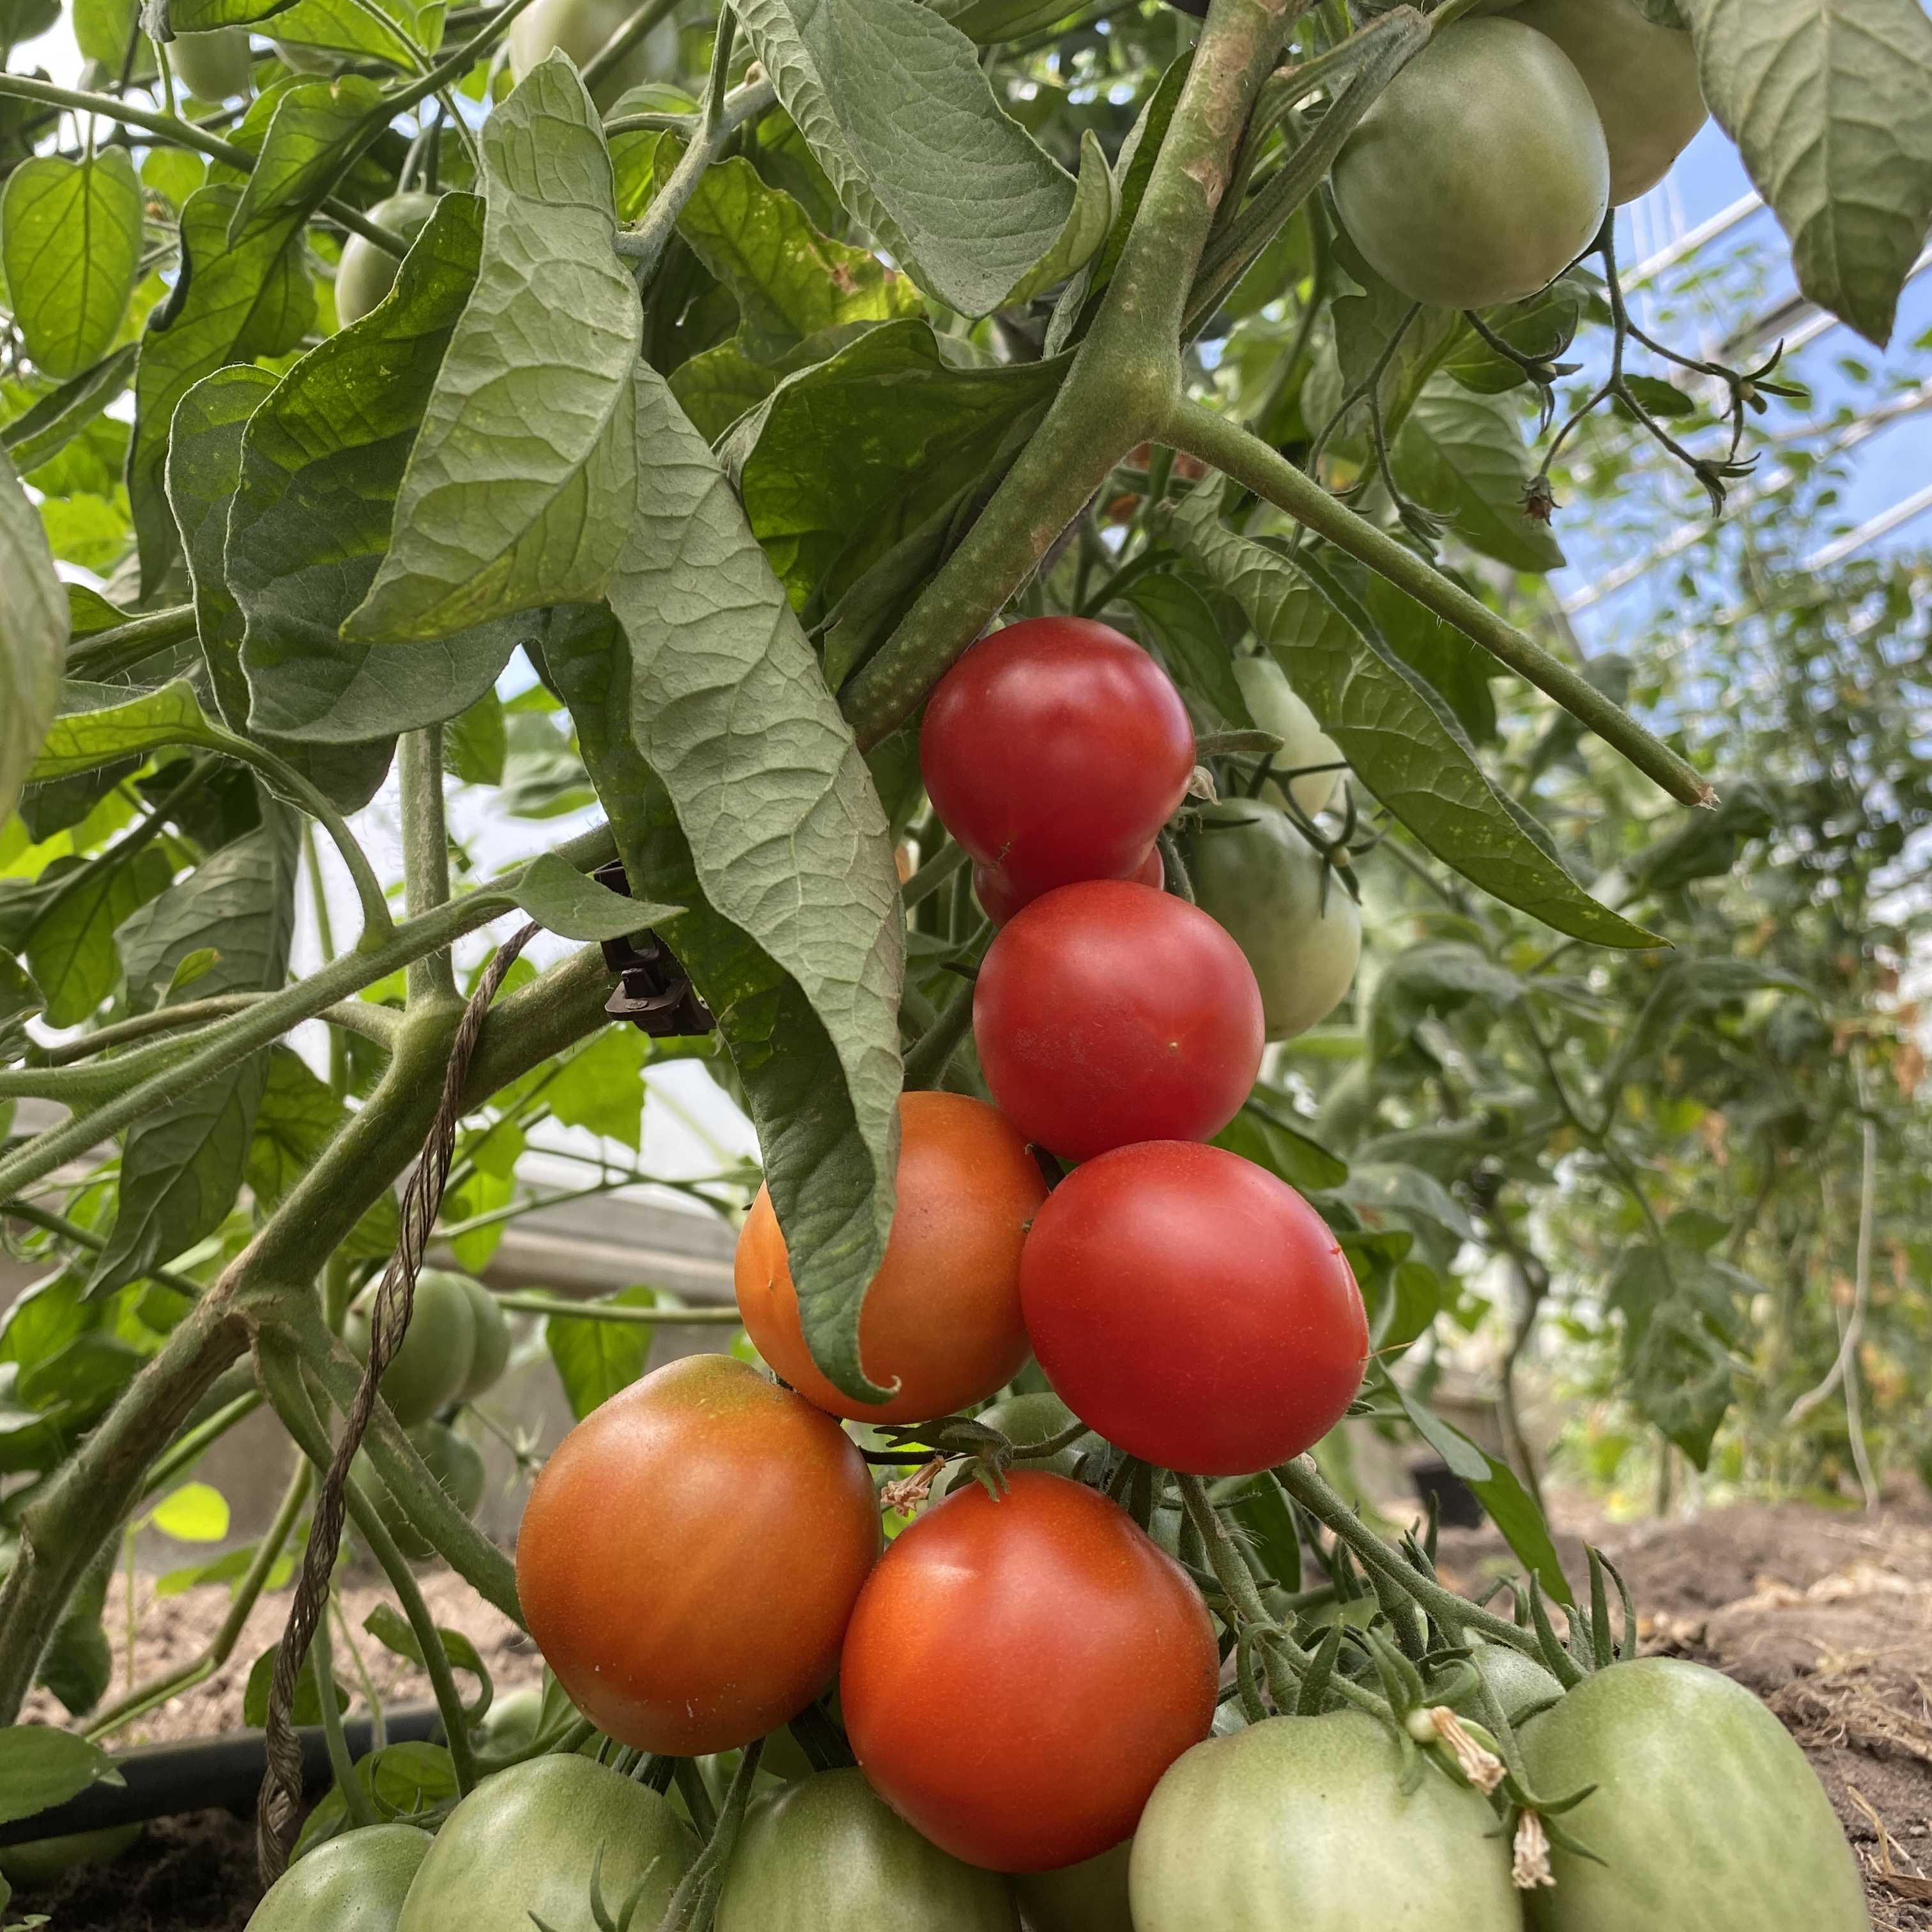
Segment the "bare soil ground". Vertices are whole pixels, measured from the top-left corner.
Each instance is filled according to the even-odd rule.
[[[1898,1506],[1872,1516],[1790,1505],[1742,1505],[1688,1520],[1610,1527],[1573,1517],[1564,1557],[1580,1576],[1585,1537],[1606,1550],[1633,1586],[1645,1648],[1684,1656],[1724,1670],[1761,1696],[1792,1730],[1822,1778],[1865,1869],[1874,1932],[1932,1932],[1932,1507]],[[14,1910],[49,1914],[51,1932],[242,1932],[256,1898],[252,1822],[210,1813],[148,1825],[133,1849],[113,1864],[85,1868],[37,1893],[18,1893]],[[238,1726],[248,1666],[279,1632],[287,1600],[280,1595],[259,1608],[226,1670],[134,1726],[127,1742],[184,1738]],[[423,1580],[436,1621],[470,1636],[502,1690],[533,1678],[538,1666],[526,1640],[454,1578],[433,1574]],[[162,1603],[142,1618],[134,1667],[140,1680],[194,1659],[221,1618],[226,1593],[207,1588]],[[1488,1532],[1450,1532],[1444,1534],[1441,1556],[1450,1579],[1466,1586],[1510,1566],[1500,1540]],[[428,1684],[413,1669],[364,1638],[362,1651],[381,1695],[405,1701],[428,1696]],[[352,1624],[379,1600],[376,1588],[347,1592]],[[34,1714],[58,1721],[58,1707],[46,1704]]]

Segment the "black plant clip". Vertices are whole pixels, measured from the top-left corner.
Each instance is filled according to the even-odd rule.
[[[620,976],[620,985],[607,1000],[604,1010],[612,1019],[628,1022],[653,1038],[703,1035],[714,1030],[716,1021],[670,948],[653,931],[646,928],[620,939],[602,942],[605,964]],[[622,896],[632,896],[622,862],[612,861],[592,874],[597,883]]]

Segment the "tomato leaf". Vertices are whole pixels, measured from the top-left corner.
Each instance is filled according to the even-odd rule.
[[[1880,346],[1889,340],[1900,293],[1932,223],[1932,22],[1918,0],[1678,0],[1696,46],[1702,88],[1717,120],[1738,144],[1748,172],[1790,240],[1798,285],[1805,295]]]
[[[112,938],[116,928],[169,884],[172,870],[165,856],[150,845],[125,860],[111,854],[74,872],[62,884],[26,935],[24,950],[28,966],[45,997],[45,1018],[53,1026],[74,1026],[91,1017],[118,980],[122,970]]]
[[[1457,532],[1474,550],[1519,570],[1544,573],[1563,566],[1564,555],[1547,525],[1533,520],[1522,506],[1531,467],[1516,409],[1510,400],[1474,393],[1440,376],[1422,388],[1394,444],[1392,460],[1398,481],[1422,506],[1447,515]]]
[[[45,1725],[28,1725],[0,1729],[0,1824],[26,1817],[62,1803],[98,1781],[122,1786],[126,1781],[106,1752],[82,1737]]]
[[[6,620],[0,624],[0,683],[7,691],[7,702],[0,710],[0,824],[13,812],[56,708],[70,626],[68,608],[39,516],[4,454],[0,454],[0,578],[8,585]]]
[[[34,363],[47,374],[65,379],[86,371],[113,345],[135,286],[142,244],[142,200],[130,154],[124,147],[104,147],[84,160],[68,160],[53,155],[38,155],[16,167],[0,194],[0,257],[14,317]]]
[[[566,56],[554,54],[532,71],[486,122],[482,134],[486,206],[480,272],[470,298],[451,335],[398,493],[393,542],[366,596],[343,627],[353,642],[426,640],[547,604],[592,601],[602,594],[624,542],[639,479],[635,406],[630,391],[643,323],[638,287],[614,251],[616,226],[610,159],[590,99]]]
[[[1024,301],[1066,278],[1102,245],[1114,218],[1117,195],[1102,150],[1090,130],[1083,133],[1077,182],[1045,152],[997,100],[970,40],[932,10],[907,0],[751,0],[739,9],[741,24],[784,105],[836,187],[846,211],[920,286],[962,314],[976,317]]]
[[[438,1626],[436,1634],[451,1667],[471,1676],[480,1687],[476,1697],[461,1707],[472,1724],[481,1720],[492,1700],[493,1687],[489,1672],[472,1641],[460,1631]],[[364,1620],[363,1628],[386,1648],[422,1667],[424,1654],[413,1628],[401,1613],[388,1603],[379,1603]]]
[[[1163,519],[1174,541],[1201,567],[1215,589],[1234,598],[1345,754],[1354,775],[1436,856],[1476,884],[1563,932],[1610,946],[1637,948],[1659,944],[1653,936],[1592,899],[1530,835],[1477,763],[1465,736],[1442,700],[1405,666],[1347,622],[1333,603],[1275,552],[1223,528],[1218,520],[1218,487],[1210,482]]]
[[[518,904],[549,930],[568,938],[585,941],[618,939],[676,918],[682,908],[647,902],[641,904],[598,884],[551,854],[538,856],[519,876],[514,888]]]
[[[243,1718],[245,1725],[258,1730],[265,1725],[272,1686],[280,1648],[279,1642],[272,1644],[257,1657],[250,1669],[244,1692]],[[291,1717],[297,1726],[316,1726],[321,1720],[320,1694],[316,1675],[314,1653],[312,1648],[304,1654],[297,1677]],[[338,1711],[346,1711],[351,1700],[338,1683],[332,1687]]]
[[[606,1321],[551,1314],[544,1318],[545,1344],[556,1367],[574,1416],[580,1420],[645,1373],[656,1329],[654,1324]],[[641,1284],[597,1300],[617,1306],[650,1308],[657,1304],[656,1291]]]

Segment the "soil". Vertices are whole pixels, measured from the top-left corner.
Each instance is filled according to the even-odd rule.
[[[1690,1520],[1611,1526],[1558,1507],[1571,1532],[1559,1538],[1566,1565],[1581,1577],[1586,1538],[1610,1555],[1633,1588],[1644,1650],[1686,1657],[1726,1671],[1762,1697],[1792,1731],[1822,1780],[1864,1868],[1874,1932],[1932,1932],[1932,1507],[1901,1505],[1870,1516],[1797,1505],[1740,1505]],[[242,1932],[257,1897],[252,1822],[208,1813],[152,1823],[120,1861],[80,1869],[40,1892],[16,1894],[14,1912],[47,1913],[50,1932]],[[286,1595],[258,1608],[226,1670],[131,1727],[125,1742],[178,1738],[238,1726],[249,1665],[279,1632]],[[432,1574],[423,1585],[438,1624],[464,1630],[479,1648],[500,1692],[535,1678],[538,1665],[526,1640],[452,1576]],[[207,1588],[159,1603],[142,1620],[134,1664],[139,1679],[193,1660],[220,1622],[226,1592]],[[1439,1553],[1446,1576],[1461,1587],[1478,1586],[1513,1566],[1493,1533],[1444,1532]],[[419,1672],[364,1638],[360,1648],[382,1696],[410,1702],[428,1694]],[[382,1597],[378,1588],[352,1586],[345,1592],[352,1625]],[[34,1714],[58,1720],[51,1704]]]

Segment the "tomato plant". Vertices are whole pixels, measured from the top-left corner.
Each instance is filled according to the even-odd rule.
[[[1298,1194],[1264,1168],[1218,1148],[1154,1142],[1119,1149],[1083,1166],[1056,1190],[1037,1218],[1022,1256],[1022,1293],[1028,1331],[1042,1367],[1072,1410],[1106,1438],[1162,1467],[1217,1476],[1259,1471],[1300,1454],[1341,1419],[1360,1384],[1370,1350],[1367,1326],[1356,1281],[1331,1230]]]
[[[1043,1870],[1096,1855],[1130,1834],[1149,1792],[1173,1758],[1206,1734],[1214,1708],[1218,1661],[1205,1606],[1186,1575],[1118,1508],[1060,1477],[1020,1471],[998,1500],[976,1485],[951,1495],[896,1538],[860,1596],[843,1646],[841,1702],[861,1770],[892,1808],[932,1842],[970,1864],[1006,1871]]]
[[[428,1832],[400,1823],[372,1826],[337,1837],[315,1848],[294,1864],[271,1887],[248,1921],[248,1932],[388,1932],[395,1926],[412,1881],[434,1844]]]
[[[875,1422],[918,1422],[969,1408],[988,1398],[1011,1380],[1029,1348],[1018,1303],[1022,1240],[1047,1192],[1040,1172],[1018,1134],[996,1109],[968,1096],[916,1092],[902,1099],[896,1217],[880,1268],[868,1288],[860,1340],[861,1358],[873,1380],[898,1389],[892,1401],[873,1406],[856,1401],[836,1387],[813,1361],[802,1334],[794,1280],[768,1191],[760,1190],[740,1232],[734,1268],[737,1301],[748,1335],[768,1364],[810,1400],[835,1414]]]
[[[425,1270],[418,1281],[411,1324],[403,1346],[385,1372],[381,1387],[391,1408],[406,1427],[425,1422],[458,1400],[470,1380],[477,1336],[477,1320],[470,1292],[460,1278],[442,1271]],[[351,1309],[344,1330],[345,1338],[357,1354],[366,1359],[369,1347],[368,1315],[365,1306]]]
[[[1031,1932],[1134,1932],[1129,1896],[1129,1868],[1132,1840],[1128,1840],[1099,1856],[1076,1865],[1018,1876],[1014,1883]]]
[[[249,91],[253,63],[247,32],[232,28],[224,28],[182,37],[170,44],[170,64],[176,80],[199,99],[214,103],[232,99]]]
[[[482,1499],[487,1483],[484,1458],[475,1445],[444,1424],[430,1421],[411,1430],[410,1439],[429,1473],[464,1514],[473,1516]],[[356,1473],[371,1494],[385,1526],[403,1553],[415,1561],[428,1562],[435,1556],[434,1546],[415,1528],[407,1510],[394,1502],[365,1454],[358,1456]]]
[[[1237,944],[1213,919],[1179,898],[1129,882],[1096,881],[1063,887],[1026,908],[1001,931],[988,952],[974,989],[973,1028],[980,1061],[994,1099],[1022,1133],[1066,1159],[1080,1160],[1128,1142],[1162,1138],[1208,1138],[1227,1124],[1247,1095],[1259,1066],[1264,1034],[1263,1006],[1254,974]]]
[[[1406,1792],[1397,1747],[1385,1728],[1359,1711],[1337,1711],[1321,1717],[1280,1717],[1196,1746],[1174,1764],[1148,1802],[1131,1854],[1130,1890],[1135,1932],[1351,1932],[1361,1925],[1426,1924],[1439,1932],[1515,1932],[1522,1911],[1489,1808],[1475,1792],[1432,1767]]]
[[[856,1449],[830,1418],[729,1358],[700,1355],[667,1365],[626,1389],[577,1426],[546,1464],[526,1506],[517,1548],[518,1592],[530,1630],[567,1692],[610,1735],[642,1748],[692,1755],[743,1744],[795,1715],[831,1678],[853,1602],[878,1553],[880,1530],[870,1479]]]
[[[1157,664],[1132,640],[1102,623],[1054,617],[1008,626],[973,647],[942,680],[926,707],[920,737],[921,771],[938,817],[979,866],[997,869],[1004,884],[1000,918],[1054,887],[1084,880],[1131,878],[1143,868],[1155,836],[1180,804],[1194,766],[1194,734],[1180,694]]]
[[[634,1917],[646,1924],[662,1916],[697,1848],[689,1828],[660,1794],[580,1756],[552,1756],[495,1773],[478,1786],[444,1821],[410,1885],[394,1926],[399,1932],[524,1932],[535,1918],[557,1932],[592,1932],[600,1922],[593,1898],[613,1923],[636,1900]]]
[[[1003,926],[1025,904],[1031,902],[1030,897],[1017,892],[999,866],[976,863],[973,868],[974,890],[982,910],[994,926]],[[1165,866],[1159,847],[1150,845],[1138,866],[1126,875],[1132,882],[1158,890],[1165,885]]]
[[[716,1932],[867,1932],[867,1928],[916,1925],[923,1932],[1020,1932],[1012,1888],[1004,1876],[963,1864],[922,1838],[872,1792],[859,1771],[841,1769],[808,1777],[754,1802],[736,1844],[718,1904]]]
[[[394,286],[400,264],[396,258],[358,234],[346,241],[335,280],[334,297],[339,320],[346,326],[359,320],[383,299]],[[388,198],[370,210],[370,220],[412,241],[434,214],[437,196],[412,190]]]
[[[1338,745],[1322,730],[1313,714],[1272,657],[1258,655],[1238,658],[1233,666],[1235,681],[1250,715],[1259,728],[1280,738],[1282,744],[1270,760],[1274,770],[1289,776],[1285,785],[1270,778],[1263,785],[1262,796],[1280,804],[1286,791],[1305,817],[1314,818],[1333,806],[1343,792],[1345,760]]]

